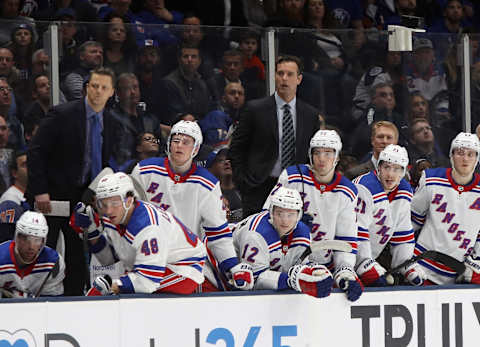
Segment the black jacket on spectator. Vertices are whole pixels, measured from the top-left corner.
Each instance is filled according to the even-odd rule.
[[[431,163],[433,168],[442,167],[450,167],[450,163],[448,159],[444,156],[438,144],[435,144],[433,151],[430,153],[426,154],[418,149],[415,145],[410,143],[408,146],[408,153],[410,164],[412,165],[419,159],[427,159]]]
[[[201,79],[199,74],[192,80],[187,80],[182,73],[180,69],[177,69],[164,78],[155,89],[158,100],[156,108],[154,109],[156,114],[160,116],[161,122],[163,124],[171,125],[179,113],[190,113],[194,115],[198,118],[202,118],[209,110],[212,97],[205,81]]]
[[[126,114],[117,104],[111,112],[114,124],[114,140],[113,138],[114,146],[110,160],[110,165],[114,170],[121,167],[129,161],[136,158],[136,150],[137,138],[141,133],[148,132],[153,134],[159,139],[161,139],[160,123],[157,117],[139,110],[137,117]],[[164,153],[165,145],[163,140],[159,145],[160,153]]]

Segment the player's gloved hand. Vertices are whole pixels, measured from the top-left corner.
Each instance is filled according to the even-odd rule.
[[[32,298],[33,296],[33,294],[21,291],[14,288],[0,288],[0,293],[2,298]]]
[[[80,201],[75,207],[70,220],[70,225],[83,239],[83,231],[87,231],[87,235],[88,240],[93,240],[98,238],[103,230],[103,226],[100,220],[98,215],[91,206],[86,206]]]
[[[299,264],[291,267],[288,272],[288,278],[287,282],[290,287],[295,290],[318,298],[325,297],[330,295],[333,283],[332,275],[328,269],[325,266],[317,264],[305,265]]]
[[[405,280],[412,285],[417,286],[421,286],[427,278],[425,273],[422,269],[418,264],[411,264],[411,265],[405,268],[404,275]]]
[[[362,282],[366,286],[380,287],[388,285],[386,278],[385,279],[386,270],[379,264],[373,259],[367,258],[362,261],[358,266],[356,271]]]
[[[348,301],[356,301],[360,297],[362,293],[364,288],[362,283],[359,279],[356,274],[350,267],[342,266],[335,272],[334,279],[338,287],[347,294]]]
[[[307,213],[304,213],[302,216],[301,221],[305,224],[311,229],[313,226],[313,216]]]
[[[104,296],[112,294],[111,285],[112,287],[112,280],[110,276],[109,275],[105,275],[103,276],[98,276],[94,281],[91,288],[87,292],[86,296]]]
[[[465,268],[465,272],[457,278],[457,282],[466,283],[476,284],[480,284],[480,257],[476,257],[475,253],[467,256],[464,260]]]
[[[243,290],[249,290],[253,289],[254,284],[254,280],[253,271],[251,265],[244,263],[239,263],[231,268],[230,271],[232,278],[232,283],[235,288]]]

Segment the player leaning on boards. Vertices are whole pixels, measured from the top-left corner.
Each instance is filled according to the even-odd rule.
[[[149,202],[170,212],[180,219],[186,226],[204,242],[208,250],[208,257],[209,261],[205,267],[206,280],[203,287],[203,291],[213,291],[227,288],[227,281],[233,278],[233,283],[236,288],[247,290],[253,288],[253,274],[249,265],[240,263],[235,253],[232,240],[232,234],[227,223],[226,214],[221,197],[221,192],[218,180],[205,168],[197,167],[193,160],[197,154],[203,139],[200,127],[196,122],[186,121],[180,121],[173,126],[167,141],[167,157],[146,159],[137,164],[131,175],[138,180],[145,191]],[[219,270],[222,276],[218,275],[214,268]]]
[[[71,222],[73,227],[86,229],[91,251],[102,265],[111,265],[120,259],[128,272],[123,276],[113,281],[107,276],[97,277],[87,295],[92,296],[125,293],[168,293],[189,294],[194,292],[204,280],[203,267],[207,252],[201,241],[193,234],[173,215],[152,205],[136,199],[132,180],[128,175],[120,172],[113,174],[109,174],[101,179],[96,189],[96,199],[99,212],[104,217],[101,221],[90,205],[86,207],[81,203],[77,204]]]
[[[45,246],[48,230],[48,226],[45,217],[41,213],[30,211],[26,211],[19,219],[16,224],[14,240],[5,242],[0,245],[0,291],[3,297],[15,297],[58,296],[64,294],[63,281],[65,274],[65,264],[63,259],[55,250]]]
[[[251,215],[237,225],[233,231],[235,248],[242,261],[251,264],[255,278],[255,289],[283,290],[289,288],[317,297],[324,297],[330,294],[333,283],[333,278],[326,266],[317,264],[301,265],[301,256],[310,245],[310,228],[301,221],[303,205],[300,195],[296,190],[283,187],[279,187],[271,197],[268,210]]]
[[[300,192],[303,202],[304,219],[311,227],[311,242],[315,243],[324,240],[339,240],[349,242],[352,246],[352,251],[348,253],[340,251],[333,251],[314,252],[309,258],[310,262],[324,264],[333,272],[333,276],[338,286],[346,292],[349,300],[354,301],[358,299],[363,291],[362,286],[354,270],[357,250],[357,227],[354,210],[357,197],[357,189],[351,181],[335,171],[342,145],[341,139],[334,130],[318,130],[311,139],[308,153],[310,165],[294,165],[283,170],[275,187],[265,203],[264,210],[269,208],[271,198],[278,187],[286,187],[294,189]]]
[[[414,252],[416,256],[428,250],[439,251],[465,263],[466,269],[463,275],[458,278],[454,270],[433,260],[422,259],[418,263],[426,274],[426,284],[450,284],[456,281],[460,282],[480,284],[480,246],[479,237],[480,215],[480,176],[474,172],[479,159],[480,147],[480,142],[475,134],[461,132],[452,141],[449,154],[452,168],[437,168],[424,171],[412,200],[412,218],[414,229],[419,233]]]
[[[404,178],[409,161],[406,149],[397,145],[389,144],[379,155],[376,170],[357,177],[354,181],[358,189],[358,197],[356,211],[358,225],[359,245],[356,270],[365,286],[386,286],[387,282],[385,277],[386,271],[380,264],[375,261],[389,243],[392,256],[392,268],[396,267],[413,256],[414,242],[414,234],[411,221],[410,210],[412,195],[412,189],[410,185]],[[400,271],[411,285],[422,285],[426,275],[416,263]]]

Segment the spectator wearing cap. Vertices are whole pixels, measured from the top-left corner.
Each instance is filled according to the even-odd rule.
[[[162,26],[166,24],[181,24],[183,19],[183,14],[176,11],[170,11],[166,6],[164,0],[143,0],[143,9],[137,14],[135,22],[136,24],[136,35],[138,44],[141,45],[145,40],[150,39],[157,42],[157,44],[161,47],[177,43],[177,37],[167,29]],[[157,24],[155,25],[149,25],[151,24]]]
[[[15,57],[15,64],[16,68],[20,71],[20,78],[23,80],[28,80],[31,70],[32,65],[31,62],[31,58],[34,50],[35,44],[33,27],[29,24],[25,23],[20,23],[12,29],[11,34],[11,38],[9,46],[13,53]]]
[[[65,77],[62,84],[62,90],[68,101],[77,100],[83,98],[84,83],[92,70],[103,66],[103,48],[102,44],[96,41],[87,41],[79,47],[78,54],[79,66],[67,75]]]
[[[0,46],[4,45],[11,40],[11,34],[12,30],[20,23],[24,23],[30,25],[34,27],[35,23],[31,18],[21,15],[21,1],[17,0],[2,0],[0,3],[0,19],[1,23],[0,30]],[[37,36],[36,31],[34,31],[34,39],[36,42]]]
[[[419,37],[414,40],[413,47],[413,52],[410,63],[407,64],[405,74],[408,91],[411,93],[417,91],[419,91],[429,102],[439,93],[447,90],[446,75],[441,65],[436,63],[436,59],[435,52],[432,41],[423,37]]]
[[[207,159],[206,166],[209,171],[219,180],[222,193],[223,196],[228,200],[231,211],[242,209],[241,196],[238,190],[237,190],[233,181],[233,175],[230,160],[227,160],[228,148],[222,147],[211,152]]]

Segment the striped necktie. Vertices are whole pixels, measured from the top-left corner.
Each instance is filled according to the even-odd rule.
[[[295,156],[295,136],[294,132],[292,115],[290,111],[290,107],[287,103],[281,108],[283,109],[282,128],[282,134],[281,157],[281,165],[283,169],[294,164]]]

